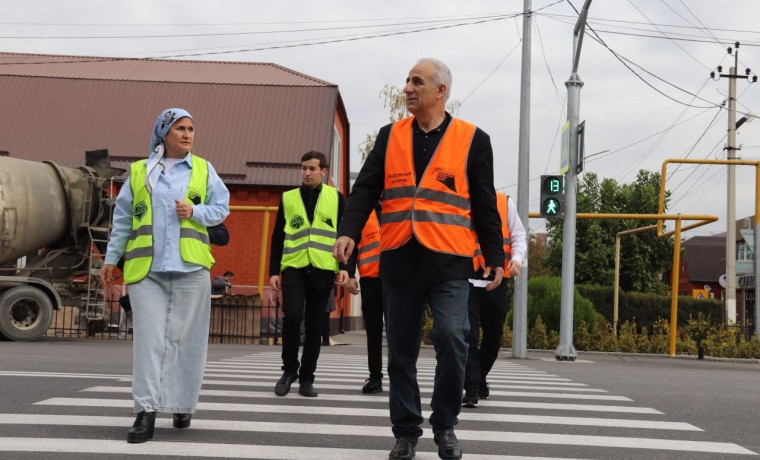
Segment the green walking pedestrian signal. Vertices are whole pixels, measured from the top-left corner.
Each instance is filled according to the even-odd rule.
[[[554,218],[561,217],[563,212],[563,176],[545,175],[541,177],[541,188],[540,215],[544,218]]]

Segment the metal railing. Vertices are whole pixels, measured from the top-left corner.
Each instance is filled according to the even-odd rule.
[[[234,344],[265,344],[274,345],[279,344],[282,328],[282,311],[278,300],[274,305],[257,295],[224,295],[211,299],[211,312],[209,334],[209,343]],[[87,317],[85,308],[78,306],[65,306],[55,312],[51,326],[46,333],[46,337],[77,338],[86,338],[112,340],[132,340],[132,326],[131,313],[124,310],[116,299],[106,302],[106,313],[102,319],[92,320]]]

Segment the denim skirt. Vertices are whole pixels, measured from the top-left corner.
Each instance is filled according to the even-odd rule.
[[[204,373],[208,346],[210,314],[210,277],[208,269],[200,269],[189,273],[175,272],[150,272],[143,280],[128,286],[133,316],[133,383],[132,390],[135,412],[148,411],[191,414],[195,412]]]

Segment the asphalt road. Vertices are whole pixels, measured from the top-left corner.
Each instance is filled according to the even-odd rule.
[[[315,383],[319,398],[302,398],[295,392],[281,399],[271,392],[280,374],[279,347],[258,345],[211,345],[200,403],[190,430],[173,430],[168,414],[159,419],[154,441],[138,445],[125,443],[126,431],[133,421],[130,391],[131,365],[131,342],[82,339],[48,339],[34,343],[0,342],[0,458],[4,460],[27,459],[74,459],[173,458],[384,459],[393,444],[387,413],[387,380],[384,394],[366,396],[359,391],[367,374],[362,331],[333,337],[343,345],[323,348]],[[467,458],[682,459],[750,458],[760,455],[760,364],[755,361],[718,361],[633,355],[580,353],[576,362],[555,361],[552,352],[529,351],[529,359],[512,359],[505,350],[488,379],[493,395],[474,409],[463,409],[457,431]],[[435,352],[426,346],[420,354],[419,374],[424,410],[428,413]],[[428,424],[416,454],[419,460],[438,458]]]

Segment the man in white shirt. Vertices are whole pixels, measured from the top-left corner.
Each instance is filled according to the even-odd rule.
[[[467,338],[468,344],[468,354],[465,372],[465,395],[463,399],[463,407],[476,408],[479,399],[487,399],[490,393],[486,379],[498,355],[502,340],[504,324],[509,307],[506,278],[518,276],[521,270],[522,261],[526,253],[526,232],[516,210],[516,206],[512,199],[501,192],[497,192],[497,206],[501,217],[505,256],[504,283],[489,292],[485,287],[491,281],[483,278],[483,261],[478,249],[474,257],[475,275],[469,280],[470,286],[468,301],[468,317],[470,325],[470,332]],[[480,331],[482,327],[482,342],[480,343]]]

